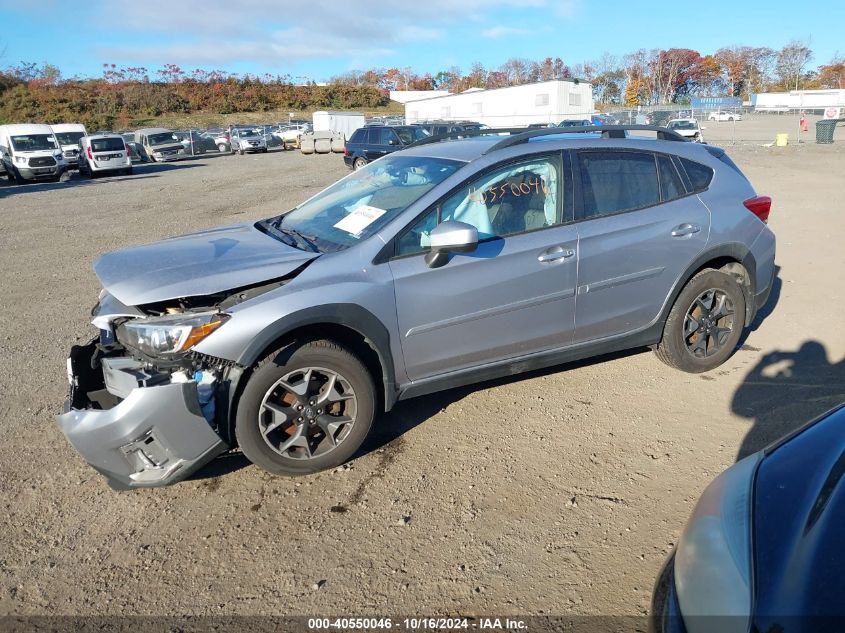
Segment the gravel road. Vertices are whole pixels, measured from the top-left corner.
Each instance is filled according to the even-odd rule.
[[[214,156],[168,165],[138,166],[134,176],[17,187],[0,182],[0,433],[0,614],[475,614],[645,614],[653,582],[704,486],[738,457],[845,398],[845,344],[840,321],[845,307],[842,190],[845,156],[844,145],[767,148],[752,143],[729,150],[760,192],[774,197],[771,225],[778,235],[780,271],[771,304],[736,354],[722,368],[704,375],[682,374],[663,365],[645,349],[406,401],[383,419],[367,453],[340,469],[297,479],[272,478],[235,455],[219,459],[189,481],[164,489],[116,493],[72,450],[53,423],[66,392],[64,360],[70,345],[91,336],[88,314],[100,290],[91,263],[105,251],[217,225],[258,219],[285,210],[346,173],[341,157],[282,152],[253,156]]]

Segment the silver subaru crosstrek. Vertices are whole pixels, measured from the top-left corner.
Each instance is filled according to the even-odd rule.
[[[379,412],[390,410],[397,401],[461,385],[628,348],[652,346],[660,360],[689,373],[711,370],[727,360],[770,293],[774,273],[775,237],[766,222],[772,200],[759,195],[722,149],[688,142],[670,131],[636,125],[503,133],[491,129],[458,141],[435,136],[356,171],[287,213],[253,223],[224,227],[106,254],[94,266],[104,288],[92,316],[99,335],[88,344],[72,347],[68,361],[70,396],[57,424],[86,460],[118,488],[165,485],[180,480],[227,449],[238,446],[249,460],[272,473],[293,475],[334,467],[356,454]],[[657,138],[631,137],[633,129],[649,129]]]

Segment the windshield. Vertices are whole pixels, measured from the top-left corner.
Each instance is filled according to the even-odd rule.
[[[690,121],[675,121],[668,124],[669,129],[694,129],[697,127],[696,124]]]
[[[413,127],[403,128],[397,127],[392,129],[394,129],[398,135],[402,143],[406,145],[430,136],[429,132],[421,127]]]
[[[150,134],[147,138],[150,146],[159,145],[173,142],[179,139],[171,132],[162,133]]]
[[[64,146],[69,145],[77,145],[80,138],[84,137],[84,132],[55,132],[55,136],[60,144],[60,145]]]
[[[327,252],[345,249],[374,234],[435,186],[457,171],[464,163],[450,160],[412,156],[388,156],[374,162],[331,186],[287,214],[259,222],[256,226],[277,238],[300,249]]]
[[[254,137],[259,135],[259,133],[255,130],[249,129],[251,130],[239,130],[238,132],[238,136],[243,137]]]
[[[17,151],[22,152],[50,150],[57,149],[55,143],[54,138],[52,134],[30,134],[28,135],[11,136],[12,147]]]

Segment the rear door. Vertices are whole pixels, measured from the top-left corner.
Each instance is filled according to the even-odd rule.
[[[575,174],[578,189],[576,211],[579,240],[579,265],[575,341],[582,342],[633,332],[645,328],[656,319],[675,282],[705,247],[709,235],[710,213],[696,195],[688,194],[670,156],[653,152],[602,149],[576,151]]]
[[[408,227],[398,240],[396,255],[389,263],[393,275],[401,342],[407,372],[412,381],[493,362],[567,346],[573,338],[577,266],[577,230],[559,200],[571,201],[571,193],[565,181],[559,153],[518,160],[492,169],[466,183]],[[481,239],[476,252],[454,255],[441,268],[429,268],[424,261],[430,230],[444,220],[456,220],[474,225]]]
[[[387,154],[390,149],[387,141],[388,137],[384,132],[393,132],[387,128],[371,127],[368,131],[368,142],[364,149],[364,154],[368,161],[373,161]]]

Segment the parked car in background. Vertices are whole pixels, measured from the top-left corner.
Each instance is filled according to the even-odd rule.
[[[123,137],[117,134],[83,136],[78,142],[79,156],[79,170],[81,174],[85,174],[92,178],[101,175],[118,174],[129,175],[133,173],[131,158]]]
[[[262,135],[268,149],[284,148],[284,142],[277,134],[274,128],[263,128]]]
[[[284,213],[263,220],[223,227],[106,254],[93,265],[104,288],[92,313],[97,334],[89,343],[72,346],[67,366],[71,394],[58,424],[72,445],[116,487],[159,486],[179,481],[236,443],[247,458],[270,473],[293,475],[333,468],[355,455],[371,431],[376,416],[402,399],[620,350],[653,346],[660,361],[691,374],[712,370],[730,358],[773,286],[775,237],[766,223],[772,200],[761,196],[722,150],[688,142],[668,130],[659,130],[660,139],[627,138],[610,128],[605,135],[525,132],[501,137],[498,130],[471,139],[426,142],[380,158]],[[360,134],[390,131],[401,141],[430,137],[421,128],[368,127]]]
[[[231,145],[231,152],[242,155],[246,153],[267,152],[267,145],[262,134],[254,128],[233,128],[230,133]]]
[[[567,127],[571,127],[592,126],[593,124],[590,119],[575,119],[571,120],[564,120],[559,123],[558,126],[563,128]]]
[[[73,169],[77,168],[78,162],[78,147],[79,139],[88,134],[83,124],[73,123],[68,124],[55,124],[51,126],[55,136],[62,150],[66,162],[69,168]]]
[[[841,631],[845,590],[845,541],[842,530],[845,518],[845,406],[840,406],[762,451],[746,457],[718,476],[702,494],[674,551],[661,572],[653,592],[650,629],[658,633],[709,633],[713,631],[815,633]]]
[[[222,153],[231,151],[231,138],[228,130],[220,129],[214,129],[210,130],[206,130],[203,134],[203,136],[211,140],[216,147],[218,151]]]
[[[419,126],[367,126],[360,128],[354,132],[346,144],[344,154],[344,161],[346,165],[354,170],[360,169],[370,162],[430,136],[426,130]]]
[[[186,155],[200,155],[204,154],[208,151],[213,151],[217,150],[217,146],[212,139],[202,135],[198,130],[177,130],[174,133],[180,141]]]
[[[674,119],[667,122],[666,127],[671,130],[695,142],[704,142],[702,130],[697,121],[698,120],[686,118],[684,119]]]
[[[413,125],[423,128],[432,136],[437,136],[452,133],[460,133],[465,131],[468,129],[462,125],[453,122],[441,121],[424,121]]]
[[[133,163],[142,162],[140,151],[134,140],[134,132],[123,132],[119,134],[123,139],[131,160]]]
[[[145,128],[134,131],[134,139],[137,147],[143,152],[142,158],[156,162],[173,161],[184,157],[185,151],[181,141],[172,130],[164,128]]]
[[[312,131],[312,126],[307,123],[298,123],[288,126],[283,126],[273,133],[282,141],[284,149],[291,147],[299,147],[301,135]]]
[[[58,181],[68,168],[61,148],[50,126],[42,124],[11,124],[9,125],[0,125],[0,158],[8,179],[20,185],[28,180],[47,180]]]
[[[721,110],[712,112],[708,115],[707,120],[712,121],[720,122],[727,121],[742,121],[742,114],[728,111],[723,111]]]

